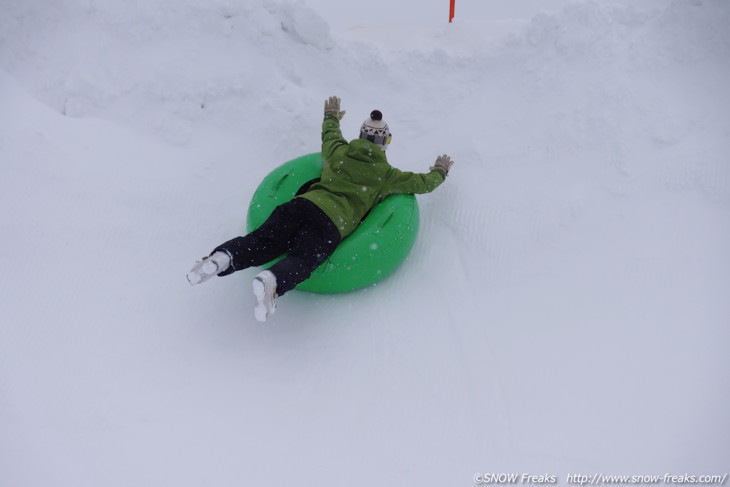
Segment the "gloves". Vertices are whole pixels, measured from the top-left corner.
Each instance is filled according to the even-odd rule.
[[[430,167],[430,171],[437,170],[442,174],[444,178],[446,178],[450,169],[454,163],[449,156],[444,154],[445,155],[438,156],[436,160],[435,165]]]
[[[325,101],[324,106],[324,117],[331,115],[337,117],[338,119],[342,119],[346,112],[344,111],[340,111],[340,98],[335,96],[330,96],[328,100]]]

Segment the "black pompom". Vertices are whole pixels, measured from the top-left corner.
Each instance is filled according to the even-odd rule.
[[[370,115],[370,119],[378,121],[382,120],[382,113],[378,110],[373,110]]]

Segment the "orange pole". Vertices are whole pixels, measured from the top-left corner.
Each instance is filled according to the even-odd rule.
[[[450,0],[450,4],[449,21],[451,23],[454,17],[455,13],[455,0]]]

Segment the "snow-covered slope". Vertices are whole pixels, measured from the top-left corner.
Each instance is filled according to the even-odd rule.
[[[475,473],[548,473],[567,483],[567,473],[724,474],[730,437],[727,345],[730,341],[730,100],[726,95],[730,66],[730,5],[720,0],[679,1],[651,11],[584,1],[522,21],[362,27],[334,34],[318,14],[301,3],[223,0],[43,2],[0,2],[0,271],[0,486],[315,485],[471,485]],[[446,185],[420,198],[422,227],[415,249],[395,274],[372,288],[343,295],[287,294],[269,324],[253,321],[252,269],[191,289],[183,277],[195,259],[242,230],[247,202],[261,178],[280,162],[318,149],[322,101],[333,93],[343,98],[343,130],[353,137],[371,109],[382,109],[394,135],[388,159],[403,170],[423,171],[445,152],[457,161]]]

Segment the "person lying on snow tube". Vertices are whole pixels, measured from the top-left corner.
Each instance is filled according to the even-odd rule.
[[[375,109],[361,127],[359,138],[348,142],[340,132],[340,120],[345,112],[340,110],[340,98],[332,96],[324,103],[324,119],[322,129],[322,149],[323,167],[320,181],[312,185],[308,190],[276,208],[271,215],[259,228],[244,236],[234,238],[216,247],[210,255],[197,262],[187,276],[191,285],[199,284],[216,275],[223,276],[254,266],[261,266],[286,253],[286,257],[257,275],[253,282],[253,291],[256,298],[255,316],[258,321],[265,321],[276,310],[276,300],[309,277],[314,270],[332,254],[340,242],[357,228],[363,217],[378,203],[391,194],[428,194],[445,181],[453,162],[448,155],[439,155],[428,173],[403,172],[391,166],[386,159],[385,152],[391,140],[391,134],[379,111]]]

